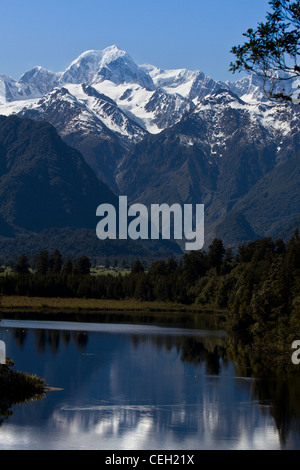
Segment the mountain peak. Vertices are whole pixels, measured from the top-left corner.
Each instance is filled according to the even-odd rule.
[[[34,81],[45,79],[44,80],[52,81],[56,80],[59,75],[41,66],[36,66],[31,69],[27,71],[20,77],[19,82],[22,83],[28,84]]]
[[[100,66],[115,60],[120,57],[126,55],[126,52],[115,45],[113,45],[101,50],[95,50],[93,49],[85,51],[78,56],[70,65],[67,70],[75,66],[80,67],[82,63],[87,63],[88,61],[91,65],[93,62],[96,66]]]
[[[102,51],[103,53],[103,57],[107,58],[109,60],[114,60],[119,57],[122,56],[127,55],[126,51],[123,50],[116,45],[113,45],[106,48]]]
[[[75,59],[62,75],[60,81],[63,83],[70,83],[74,84],[85,83],[89,85],[99,83],[108,80],[118,85],[122,83],[136,83],[147,89],[154,90],[154,85],[150,76],[136,64],[130,56],[116,45],[112,45],[102,50],[89,50],[84,52],[76,59]]]

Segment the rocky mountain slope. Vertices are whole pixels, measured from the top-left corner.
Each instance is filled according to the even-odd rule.
[[[53,251],[58,248],[64,256],[79,256],[83,254],[90,256],[96,262],[103,262],[105,258],[132,260],[139,258],[152,259],[166,255],[173,256],[182,252],[177,244],[168,240],[163,243],[150,240],[144,243],[128,240],[110,240],[100,241],[96,236],[96,227],[98,220],[95,213],[99,204],[108,203],[117,208],[119,199],[104,183],[99,180],[79,152],[65,143],[52,125],[26,118],[0,116],[0,260],[15,259],[22,253],[29,255],[35,255],[42,249]]]
[[[297,167],[299,155],[299,110],[296,104],[279,104],[268,101],[263,92],[261,78],[250,76],[231,82],[217,82],[200,71],[179,70],[163,70],[151,65],[137,65],[126,52],[113,45],[101,51],[88,51],[82,54],[63,72],[55,73],[37,67],[27,72],[17,81],[4,75],[0,75],[0,114],[8,116],[12,114],[51,123],[65,142],[81,153],[100,181],[104,182],[116,194],[126,194],[131,202],[156,203],[205,203],[207,243],[216,235],[225,237],[227,242],[236,244],[242,240],[279,232],[299,214],[299,202],[295,193],[298,181]],[[288,87],[296,89],[298,83],[290,81]],[[269,207],[262,221],[259,216]],[[278,192],[282,197],[275,197],[279,185]],[[249,206],[257,208],[252,213]],[[276,209],[281,216],[275,217]]]
[[[58,227],[93,228],[95,224],[95,213],[97,206],[103,202],[115,204],[117,199],[109,188],[99,181],[80,153],[69,146],[61,139],[52,125],[27,119],[22,119],[15,116],[6,117],[0,116],[0,216],[14,232],[31,231],[38,231],[51,227]]]

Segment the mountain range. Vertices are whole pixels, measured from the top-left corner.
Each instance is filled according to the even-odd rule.
[[[207,244],[216,236],[223,238],[226,244],[236,245],[242,241],[264,236],[277,236],[299,218],[299,105],[292,103],[273,103],[264,96],[262,78],[250,75],[232,82],[215,81],[201,72],[184,69],[164,70],[152,65],[137,65],[127,53],[115,45],[100,51],[85,51],[64,72],[55,73],[38,66],[24,73],[19,80],[0,74],[0,115],[22,118],[29,129],[31,121],[38,121],[40,127],[34,130],[35,139],[45,139],[44,130],[40,121],[51,124],[51,133],[55,130],[66,150],[57,154],[59,178],[66,186],[80,188],[87,196],[77,214],[86,213],[88,200],[95,211],[94,199],[84,188],[86,173],[91,170],[93,184],[103,184],[101,192],[109,198],[122,194],[127,195],[130,202],[155,203],[205,203],[205,238]],[[34,232],[48,228],[76,225],[76,221],[55,210],[46,223],[41,213],[34,220],[28,216],[32,202],[29,198],[17,197],[16,188],[29,167],[34,167],[30,184],[41,197],[47,197],[49,210],[59,204],[60,190],[48,182],[52,192],[48,194],[40,180],[43,168],[51,166],[51,159],[44,157],[43,162],[30,155],[31,148],[27,147],[25,167],[17,161],[22,155],[16,156],[14,177],[1,186],[0,232],[3,236],[14,232],[16,226]],[[69,155],[81,155],[86,166],[78,167],[75,175]],[[5,147],[7,121],[0,119],[0,145]],[[285,83],[291,88],[297,88],[298,82],[290,80]],[[17,200],[27,204],[27,209],[18,209]],[[81,227],[90,228],[89,224],[81,222]],[[0,169],[8,163],[0,160]],[[64,205],[71,193],[68,197],[64,194]]]

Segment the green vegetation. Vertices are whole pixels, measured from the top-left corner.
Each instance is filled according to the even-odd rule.
[[[284,80],[287,80],[287,76],[279,72],[283,72],[293,78],[300,76],[299,56],[300,34],[300,2],[291,0],[270,0],[269,3],[273,9],[266,14],[266,23],[259,23],[256,29],[250,28],[244,35],[247,39],[243,45],[233,47],[231,52],[237,57],[235,63],[231,63],[230,70],[234,71],[242,71],[253,72],[269,81],[269,85],[268,94],[270,98],[291,101],[291,94],[286,92],[284,88]],[[281,83],[281,90],[276,89],[276,83]]]
[[[14,365],[13,361],[11,359],[7,359],[6,364],[0,364],[0,393],[1,399],[6,393],[15,404],[19,401],[23,401],[34,398],[41,395],[46,391],[45,382],[40,378],[36,376],[26,373],[17,371],[13,369]]]
[[[14,370],[14,364],[12,360],[7,358],[6,364],[0,364],[0,427],[3,420],[8,418],[12,413],[11,408],[12,406],[26,402],[43,398],[46,390],[45,384],[44,380],[36,376],[26,373]]]
[[[207,250],[193,251],[184,255],[178,263],[173,258],[154,262],[147,270],[138,259],[129,271],[122,274],[115,271],[113,275],[106,269],[92,269],[90,261],[86,256],[81,256],[76,262],[69,259],[64,260],[57,250],[51,255],[46,251],[40,252],[37,258],[36,266],[30,267],[26,255],[21,255],[12,272],[8,272],[0,276],[0,294],[4,296],[22,296],[28,298],[48,299],[59,299],[64,306],[64,299],[93,300],[96,310],[103,301],[103,308],[107,308],[107,302],[111,302],[110,309],[115,305],[118,311],[135,303],[136,310],[141,310],[141,305],[147,305],[146,309],[162,310],[161,306],[170,307],[178,306],[178,311],[190,310],[223,311],[226,316],[226,326],[228,330],[237,334],[244,347],[251,345],[252,351],[275,355],[290,354],[291,343],[300,337],[300,237],[297,229],[287,244],[282,239],[274,240],[267,238],[240,244],[235,254],[231,248],[225,248],[222,240],[214,239]]]

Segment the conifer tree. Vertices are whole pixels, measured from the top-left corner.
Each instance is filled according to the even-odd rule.
[[[300,49],[300,1],[286,0],[272,0],[268,3],[271,5],[271,11],[267,13],[265,23],[259,23],[256,29],[250,28],[244,35],[247,39],[243,45],[234,46],[231,51],[236,57],[236,61],[230,64],[230,70],[234,72],[239,71],[246,71],[261,76],[264,80],[264,88],[266,93],[269,98],[279,100],[291,100],[293,91],[289,91],[284,85],[287,81],[289,77],[294,78],[300,76],[300,57],[299,53]],[[299,93],[297,93],[296,99],[299,100]]]
[[[24,254],[22,254],[19,258],[17,262],[14,266],[14,272],[19,275],[26,275],[30,274],[30,270],[29,269],[30,267],[27,256]]]
[[[59,250],[57,248],[52,255],[50,263],[51,265],[51,272],[56,273],[56,274],[61,272],[62,266],[62,256]]]
[[[67,258],[67,259],[64,263],[62,267],[62,274],[67,276],[72,274],[73,272],[73,264],[71,259],[69,258]]]
[[[78,260],[76,264],[74,269],[74,273],[80,275],[85,275],[90,274],[91,263],[88,257],[84,256],[81,256]]]
[[[36,269],[36,273],[39,275],[44,275],[48,273],[50,267],[50,263],[49,252],[46,250],[41,250],[37,257]]]

